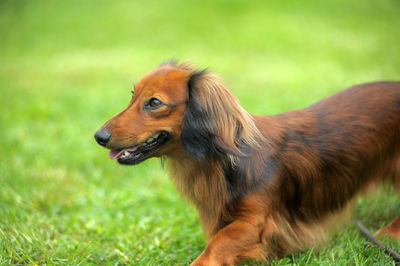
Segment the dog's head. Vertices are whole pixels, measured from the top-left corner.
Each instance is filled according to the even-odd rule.
[[[243,142],[255,142],[255,136],[254,132],[258,132],[251,117],[239,104],[237,100],[230,91],[226,89],[215,75],[205,71],[197,71],[187,64],[170,63],[162,65],[143,77],[135,86],[132,99],[128,107],[111,119],[96,132],[95,138],[100,145],[110,149],[110,157],[122,164],[137,164],[151,157],[175,155],[181,153],[195,157],[201,160],[223,153],[228,154],[240,153],[238,146]]]

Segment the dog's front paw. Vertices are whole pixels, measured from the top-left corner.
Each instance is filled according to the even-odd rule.
[[[225,259],[219,259],[208,256],[206,256],[203,254],[202,254],[190,265],[193,266],[221,266],[219,265],[227,266],[234,265],[234,263],[232,262],[227,261],[225,257]]]

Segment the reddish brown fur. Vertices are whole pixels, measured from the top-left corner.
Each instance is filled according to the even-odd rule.
[[[387,226],[379,230],[377,233],[379,236],[384,235],[389,235],[393,237],[400,238],[400,216],[399,216]]]
[[[204,233],[209,242],[207,248],[192,265],[232,265],[248,258],[263,260],[315,246],[325,239],[325,234],[350,210],[357,196],[370,186],[387,181],[400,188],[400,83],[394,82],[371,83],[352,87],[307,108],[273,116],[250,115],[241,107],[236,99],[214,74],[198,72],[188,64],[167,63],[148,74],[136,84],[135,95],[128,107],[105,124],[101,129],[106,129],[113,135],[107,147],[111,149],[120,149],[133,146],[144,141],[157,131],[162,130],[169,132],[172,138],[152,156],[164,156],[167,160],[170,175],[180,192],[197,207]],[[153,96],[170,105],[152,111],[144,110],[142,105]],[[400,238],[400,217],[380,232]]]

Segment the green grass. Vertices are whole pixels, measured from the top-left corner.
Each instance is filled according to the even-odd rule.
[[[222,75],[248,111],[255,113],[272,114],[303,107],[350,85],[375,80],[400,80],[400,3],[395,0],[369,1],[360,0],[260,1],[233,0],[173,1],[93,1],[11,1],[2,0],[0,6],[0,264],[126,264],[149,265],[168,264],[187,265],[206,247],[195,211],[175,190],[158,160],[153,159],[134,167],[123,167],[108,159],[107,152],[95,143],[93,135],[99,126],[129,103],[131,84],[162,61],[174,56],[180,59],[194,61],[201,67],[209,67]],[[335,265],[394,264],[393,260],[362,237],[353,223],[334,235],[332,241],[319,250],[312,249],[303,253],[273,261],[272,265]],[[379,193],[377,197],[360,200],[355,215],[372,230],[376,230],[398,215],[399,198],[392,191]],[[384,243],[400,251],[399,242],[388,239]]]

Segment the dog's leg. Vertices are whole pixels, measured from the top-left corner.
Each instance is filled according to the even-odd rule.
[[[382,228],[375,233],[379,236],[384,235],[388,235],[396,238],[400,238],[400,216],[399,216],[388,225]],[[397,191],[400,193],[400,156],[395,164],[395,167],[393,183]]]
[[[233,265],[240,262],[243,257],[250,257],[257,258],[257,256],[261,256],[262,250],[258,247],[261,247],[260,230],[258,227],[245,221],[236,220],[222,229],[213,237],[211,239],[207,247],[202,253],[192,264],[192,266],[209,265]]]
[[[376,234],[379,236],[383,235],[387,235],[391,236],[395,238],[400,238],[400,216],[397,217],[397,218],[388,225],[378,230]]]

